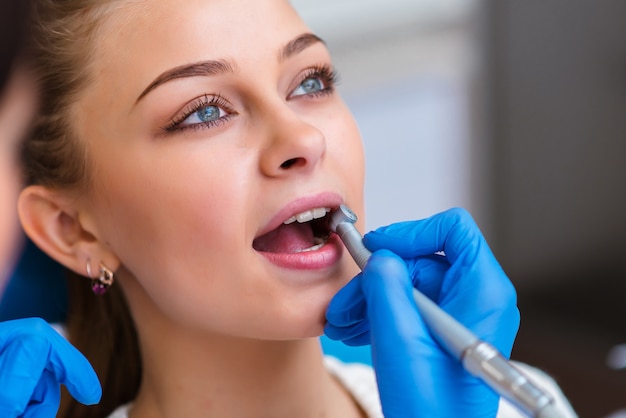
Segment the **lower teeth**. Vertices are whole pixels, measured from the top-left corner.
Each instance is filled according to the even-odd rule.
[[[325,245],[326,241],[325,239],[317,238],[316,237],[316,241],[319,241],[319,243],[308,248],[297,250],[296,253],[307,252],[314,251],[319,249]]]

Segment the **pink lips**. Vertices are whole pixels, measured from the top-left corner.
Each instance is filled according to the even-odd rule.
[[[332,266],[340,260],[343,253],[343,245],[338,237],[333,234],[322,247],[317,250],[293,253],[258,252],[275,265],[284,268],[304,270],[314,270],[327,268]],[[325,192],[313,196],[309,196],[298,199],[291,202],[281,209],[261,230],[256,236],[259,237],[266,234],[282,225],[284,221],[297,214],[311,209],[323,207],[334,208],[343,203],[343,199],[335,193]]]
[[[325,245],[317,250],[297,253],[277,253],[259,252],[273,264],[283,268],[303,270],[315,270],[328,268],[336,264],[341,258],[344,247],[339,238],[336,234],[332,234],[329,238]]]

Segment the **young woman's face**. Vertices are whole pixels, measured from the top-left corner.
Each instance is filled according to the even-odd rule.
[[[325,309],[332,296],[358,271],[336,236],[327,240],[325,227],[312,222],[282,224],[294,217],[320,216],[344,202],[359,214],[363,214],[363,159],[360,135],[350,113],[334,89],[333,69],[327,48],[300,19],[286,0],[177,1],[161,0],[128,5],[118,9],[99,35],[92,70],[94,80],[76,105],[77,134],[87,145],[89,166],[95,177],[88,209],[100,237],[123,264],[117,275],[129,298],[132,309],[153,310],[165,320],[208,331],[252,337],[276,339],[310,336],[321,333]]]
[[[19,226],[16,208],[17,197],[21,184],[21,179],[18,161],[18,151],[20,142],[25,135],[35,107],[36,99],[36,91],[30,78],[26,72],[16,70],[0,95],[0,294],[4,288],[4,283],[13,264],[17,251],[20,246],[17,241]]]

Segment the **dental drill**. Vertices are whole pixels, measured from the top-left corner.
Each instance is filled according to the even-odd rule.
[[[469,330],[444,311],[426,296],[414,288],[413,295],[417,308],[433,336],[448,353],[461,362],[463,366],[470,374],[483,380],[487,385],[501,396],[507,399],[528,416],[540,418],[557,418],[563,416],[555,408],[553,398],[534,384],[490,344],[479,339]],[[338,235],[359,267],[363,269],[372,254],[362,243],[362,237],[354,225],[358,217],[344,204],[331,214],[329,224],[330,230]]]

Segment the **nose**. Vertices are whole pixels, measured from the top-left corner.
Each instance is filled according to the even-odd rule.
[[[275,107],[266,113],[267,135],[267,140],[261,152],[260,163],[260,168],[263,174],[270,177],[276,177],[309,172],[315,168],[322,159],[326,151],[326,140],[322,131],[312,124],[306,121],[295,111],[288,106]]]

